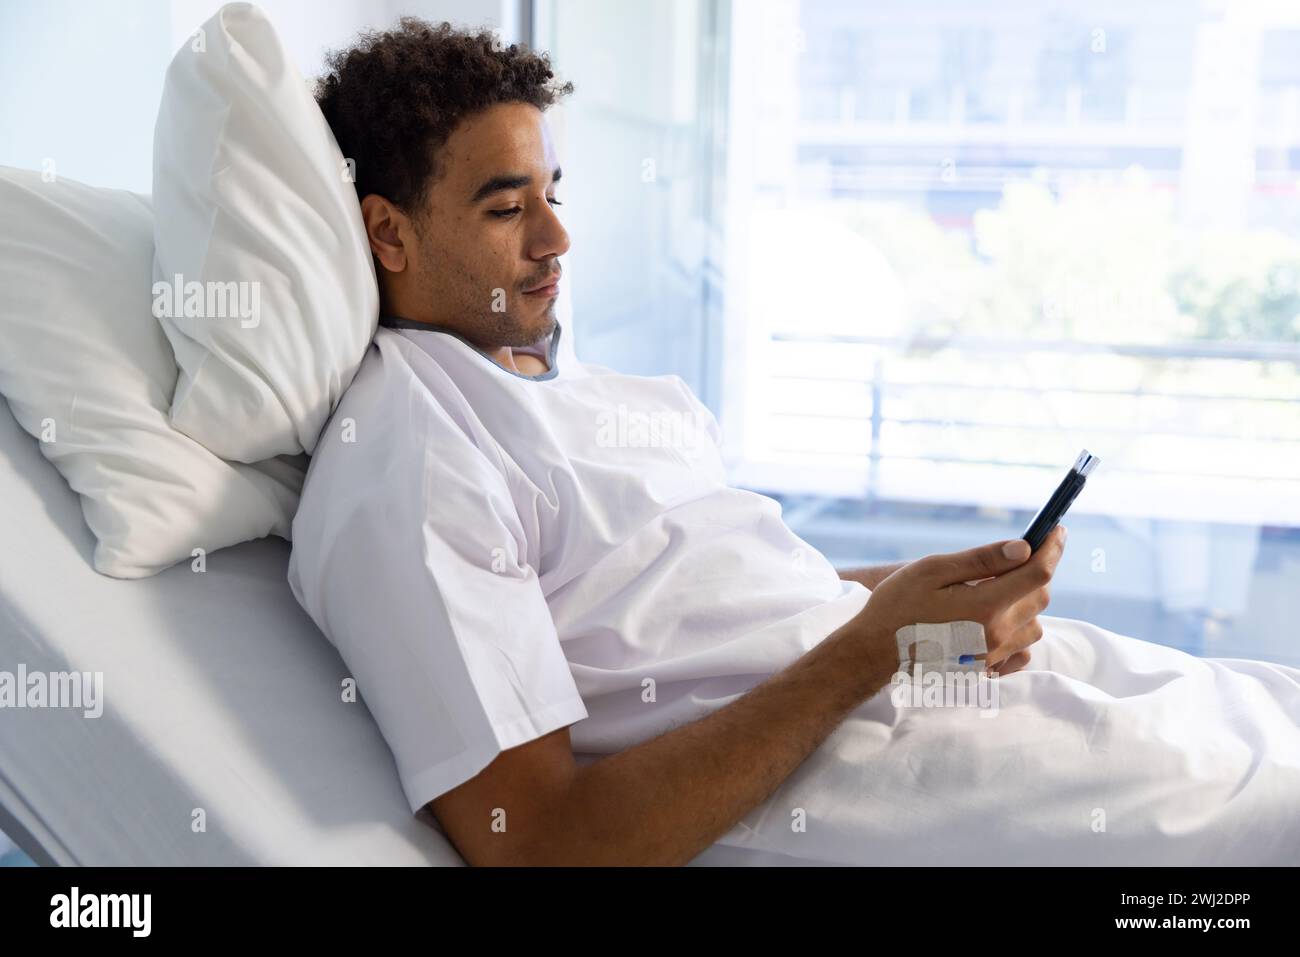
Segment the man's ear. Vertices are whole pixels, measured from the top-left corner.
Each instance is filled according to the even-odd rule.
[[[408,253],[402,238],[402,233],[409,237],[412,233],[408,217],[388,200],[376,194],[369,194],[361,200],[361,209],[370,247],[379,264],[387,271],[395,273],[403,272],[408,264]]]

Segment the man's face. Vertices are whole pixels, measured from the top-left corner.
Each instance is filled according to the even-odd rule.
[[[525,346],[554,331],[557,286],[533,292],[559,278],[558,258],[569,248],[569,239],[554,210],[559,166],[543,112],[528,103],[497,104],[462,121],[439,152],[440,176],[430,189],[426,206],[412,215],[413,238],[406,238],[406,268],[388,277],[402,285],[400,299],[406,318],[437,323],[455,329],[480,347]]]

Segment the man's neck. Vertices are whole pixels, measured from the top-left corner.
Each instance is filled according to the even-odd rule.
[[[501,347],[495,350],[489,350],[486,354],[503,367],[518,374],[530,376],[542,374],[548,371],[546,363],[535,356],[522,352],[515,354],[511,347]]]

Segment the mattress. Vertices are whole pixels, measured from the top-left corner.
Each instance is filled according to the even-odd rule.
[[[82,519],[79,501],[0,401],[0,625],[0,671],[101,672],[103,711],[97,718],[69,708],[0,708],[0,827],[39,863],[65,865],[217,865],[294,864],[463,865],[452,845],[424,819],[410,814],[391,755],[363,701],[346,702],[341,690],[348,673],[338,655],[294,600],[285,578],[289,544],[269,538],[210,553],[202,573],[183,563],[149,579],[126,581],[102,577],[91,568],[93,537]]]

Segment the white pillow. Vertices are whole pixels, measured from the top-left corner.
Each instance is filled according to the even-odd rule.
[[[272,461],[253,466],[225,462],[169,425],[168,410],[178,373],[171,349],[152,312],[153,219],[148,198],[128,192],[94,188],[66,179],[46,183],[39,173],[0,167],[0,388],[21,426],[40,440],[40,449],[81,497],[84,517],[98,540],[93,561],[98,572],[121,578],[142,578],[190,556],[197,547],[209,551],[272,533],[288,538],[303,476],[303,461]]]
[[[155,132],[153,184],[156,258],[154,280],[182,290],[181,302],[217,315],[159,317],[182,371],[171,406],[172,424],[223,458],[249,463],[283,453],[311,452],[326,421],[359,366],[378,322],[378,287],[352,178],[326,120],[265,15],[252,4],[234,3],[223,6],[177,54],[168,70]],[[240,308],[222,307],[220,294],[227,289]]]

